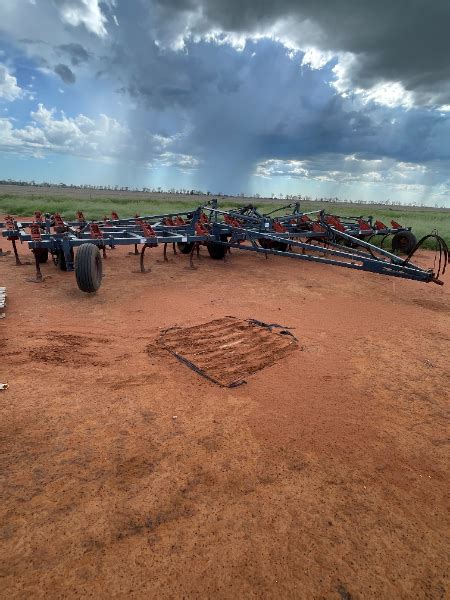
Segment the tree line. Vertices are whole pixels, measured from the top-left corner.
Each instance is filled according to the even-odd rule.
[[[283,200],[291,202],[311,202],[356,204],[421,207],[427,206],[423,201],[419,204],[414,202],[404,203],[400,203],[392,201],[388,198],[383,200],[353,200],[349,198],[329,197],[314,197],[300,194],[278,194],[272,193],[271,196],[262,196],[260,193],[250,194],[241,193],[236,195],[231,195],[220,192],[213,194],[209,191],[181,188],[170,188],[166,190],[161,187],[134,187],[113,185],[71,184],[62,183],[42,182],[7,179],[0,179],[0,185],[10,185],[28,187],[80,190],[106,191],[136,193],[161,194],[207,196],[212,196],[226,198],[234,198],[239,197],[243,198],[273,200]],[[434,208],[445,208],[444,206],[440,206],[436,203]]]

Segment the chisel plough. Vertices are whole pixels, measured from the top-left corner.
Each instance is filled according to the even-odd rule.
[[[433,233],[417,242],[410,230],[392,221],[392,228],[370,218],[339,217],[320,211],[302,213],[297,203],[263,215],[251,204],[236,210],[221,210],[214,200],[191,211],[120,219],[116,212],[100,221],[88,221],[80,211],[74,221],[64,221],[59,214],[50,215],[37,212],[32,221],[19,221],[7,216],[3,228],[3,236],[11,241],[17,266],[21,264],[16,242],[27,244],[34,256],[37,283],[43,280],[41,265],[51,257],[56,266],[65,271],[75,271],[78,287],[85,292],[95,292],[100,288],[102,276],[102,260],[107,257],[107,250],[122,246],[133,246],[135,255],[140,256],[140,271],[145,273],[144,259],[145,251],[163,245],[165,261],[169,244],[175,253],[189,255],[191,268],[195,268],[194,259],[204,245],[212,259],[223,260],[232,249],[261,254],[279,256],[425,282],[443,283],[439,278],[448,263],[448,248],[444,239]],[[422,268],[412,263],[411,259],[418,248],[430,237],[435,239],[439,256],[438,266],[436,270]],[[370,242],[374,236],[392,236],[405,235],[407,241],[396,249],[405,253],[404,258]],[[282,210],[288,211],[283,214],[274,214]]]

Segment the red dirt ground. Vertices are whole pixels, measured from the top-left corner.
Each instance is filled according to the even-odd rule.
[[[450,276],[444,288],[337,268],[234,252],[226,262],[209,260],[204,252],[198,271],[188,270],[188,257],[179,255],[164,265],[160,248],[148,252],[152,268],[150,275],[133,273],[138,263],[123,250],[110,251],[102,287],[95,296],[78,292],[73,274],[60,272],[49,263],[42,268],[48,278],[42,285],[24,282],[34,267],[15,267],[12,257],[0,258],[0,284],[7,287],[6,319],[0,321],[1,381],[10,385],[0,396],[2,439],[2,594],[4,598],[337,598],[448,598],[448,561]],[[297,350],[273,365],[249,377],[246,385],[229,390],[209,383],[164,352],[146,353],[162,328],[199,324],[228,315],[291,326],[300,343]],[[433,259],[423,252],[421,262]]]

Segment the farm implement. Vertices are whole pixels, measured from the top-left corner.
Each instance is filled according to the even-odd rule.
[[[266,214],[262,214],[252,205],[248,205],[238,210],[241,214],[255,217],[259,219],[271,216],[278,223],[292,231],[305,231],[305,237],[326,238],[328,234],[327,228],[322,226],[321,221],[333,227],[336,232],[343,232],[351,235],[355,240],[350,241],[343,236],[337,235],[336,240],[347,246],[354,247],[358,245],[357,239],[369,242],[376,237],[382,237],[380,245],[382,249],[387,239],[392,236],[391,245],[392,251],[407,254],[412,251],[418,242],[410,227],[404,227],[392,219],[390,227],[379,220],[374,220],[373,216],[366,217],[344,217],[322,211],[315,211],[304,213],[300,211],[300,202],[280,207]],[[276,212],[291,209],[290,213],[281,216],[275,217]]]
[[[74,271],[78,287],[85,292],[95,292],[100,288],[102,276],[102,258],[107,258],[107,250],[120,246],[133,246],[135,255],[140,257],[140,271],[145,273],[144,256],[147,249],[163,246],[165,261],[169,244],[174,252],[189,255],[191,268],[195,268],[194,260],[199,254],[200,246],[205,246],[211,258],[217,260],[225,259],[227,254],[234,250],[281,256],[407,279],[444,284],[439,278],[445,271],[448,260],[448,248],[444,239],[435,233],[429,234],[417,242],[411,231],[394,222],[389,227],[371,218],[340,217],[321,211],[302,213],[298,204],[289,205],[264,215],[251,205],[234,210],[221,210],[214,200],[189,212],[141,216],[122,219],[115,213],[101,221],[88,221],[80,211],[74,221],[64,221],[59,214],[49,215],[36,212],[33,221],[20,222],[8,216],[1,226],[5,238],[11,241],[17,266],[21,264],[16,242],[26,243],[34,256],[37,282],[42,281],[41,264],[47,262],[50,256],[57,267],[65,271]],[[429,238],[435,239],[438,257],[437,269],[425,269],[412,263],[411,259],[418,248]],[[382,241],[393,234],[392,246],[394,251],[403,252],[407,257],[402,257],[372,243],[373,236],[382,236]]]

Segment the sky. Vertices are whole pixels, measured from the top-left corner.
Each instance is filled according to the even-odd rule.
[[[0,178],[133,187],[192,189],[228,194],[297,195],[371,201],[386,201],[450,207],[450,0],[226,0],[0,0]]]

